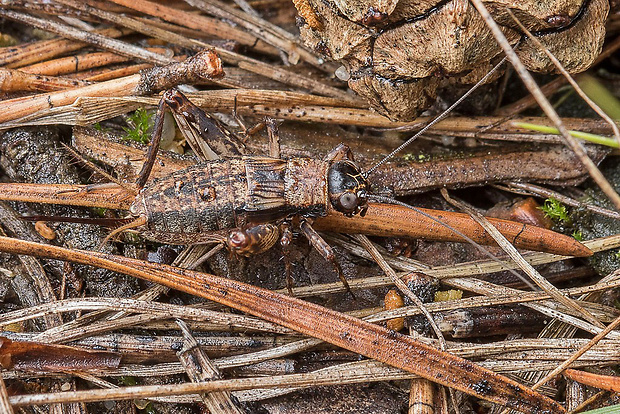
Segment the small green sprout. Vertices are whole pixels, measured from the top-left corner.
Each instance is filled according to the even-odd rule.
[[[544,212],[546,216],[550,218],[554,221],[566,224],[569,224],[571,220],[568,215],[568,212],[565,206],[557,200],[550,198],[546,199],[543,206],[539,208]]]
[[[131,376],[122,376],[118,377],[118,380],[121,385],[129,386],[133,386],[137,385],[137,382],[135,377]]]
[[[620,260],[620,250],[616,252],[615,255],[616,259]]]
[[[93,208],[93,212],[99,217],[105,217],[107,210],[108,209],[98,207],[94,207],[96,208]]]
[[[144,408],[141,410],[146,414],[155,414],[158,412],[153,405],[152,402],[148,402]]]
[[[572,237],[576,240],[581,242],[582,240],[583,242],[583,233],[581,231],[577,230],[576,230],[572,233]]]
[[[150,140],[150,130],[152,126],[151,119],[153,115],[142,108],[139,108],[132,114],[128,116],[127,121],[130,127],[125,127],[123,128],[126,134],[124,138],[130,140],[144,144],[148,144]]]
[[[426,160],[427,158],[427,156],[423,154],[406,153],[403,157],[402,156],[403,160],[408,161],[421,162]]]

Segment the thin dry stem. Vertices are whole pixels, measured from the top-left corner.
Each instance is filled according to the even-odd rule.
[[[0,65],[9,68],[17,68],[39,62],[42,62],[54,57],[67,53],[76,51],[88,46],[86,43],[65,39],[55,39],[19,45],[11,48],[0,48]],[[120,37],[129,33],[127,30],[112,28],[97,30],[92,32],[106,37],[115,38]]]
[[[439,341],[442,350],[446,350],[447,348],[445,339],[441,330],[437,325],[434,319],[427,309],[425,305],[396,274],[396,273],[384,259],[380,252],[375,247],[371,241],[364,235],[359,234],[353,236],[368,252],[386,275],[390,278],[396,287],[411,300],[414,304],[423,314],[431,326]]]
[[[192,382],[196,383],[218,379],[222,377],[220,372],[201,348],[188,327],[181,319],[177,319],[176,321],[184,337],[183,348],[177,352],[179,358],[186,371],[188,376]],[[243,411],[234,403],[229,392],[213,392],[200,394],[201,399],[211,413],[220,412],[223,414],[242,414]]]

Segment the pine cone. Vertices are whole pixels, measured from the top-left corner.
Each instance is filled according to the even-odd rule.
[[[502,51],[481,17],[468,0],[435,1],[429,0],[294,0],[300,15],[301,35],[310,47],[332,59],[341,61],[350,87],[368,100],[377,111],[394,120],[412,120],[435,101],[437,88],[448,83],[466,85],[475,84],[502,56]],[[498,0],[484,2],[527,68],[535,72],[552,73],[557,71],[546,55],[528,40],[507,12],[507,7],[555,55],[570,73],[585,71],[600,53],[605,35],[605,22],[609,9],[609,0],[524,0],[517,2],[510,0]]]

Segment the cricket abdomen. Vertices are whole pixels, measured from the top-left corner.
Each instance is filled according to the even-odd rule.
[[[150,183],[139,193],[130,209],[133,215],[147,218],[143,234],[146,238],[157,241],[178,244],[189,244],[213,241],[226,236],[231,229],[242,227],[249,223],[277,222],[293,215],[318,216],[325,215],[326,190],[324,162],[304,159],[283,160],[265,157],[242,157],[238,159],[217,160],[199,164]]]

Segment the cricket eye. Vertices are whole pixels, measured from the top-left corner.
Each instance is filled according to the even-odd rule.
[[[357,208],[358,204],[358,197],[353,193],[352,193],[346,192],[348,193],[343,193],[339,198],[339,202],[343,209],[349,211],[353,211]]]

